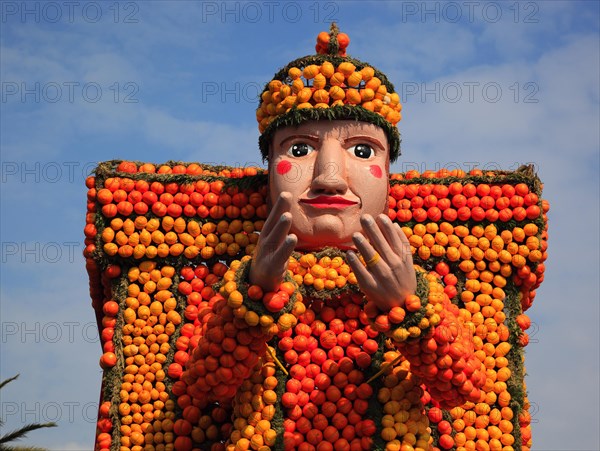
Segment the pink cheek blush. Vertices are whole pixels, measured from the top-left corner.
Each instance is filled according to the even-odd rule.
[[[382,170],[380,166],[376,165],[371,165],[370,168],[370,172],[373,176],[377,178],[381,178],[382,176]]]
[[[283,175],[287,173],[291,170],[292,166],[292,165],[289,161],[285,160],[283,160],[278,163],[276,167],[276,170],[279,175]]]

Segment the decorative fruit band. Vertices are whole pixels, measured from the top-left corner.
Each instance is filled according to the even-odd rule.
[[[528,343],[528,310],[544,277],[547,242],[547,202],[540,199],[542,184],[529,166],[515,171],[411,171],[390,176],[388,216],[400,224],[409,241],[415,262],[426,270],[415,295],[403,305],[383,314],[366,305],[343,251],[329,248],[317,253],[293,253],[285,280],[277,292],[263,293],[260,287],[246,284],[244,274],[267,215],[267,172],[256,168],[213,167],[194,163],[168,162],[162,165],[125,161],[102,162],[87,180],[88,194],[84,253],[90,281],[90,293],[101,333],[103,374],[95,450],[356,450],[529,450],[532,444],[523,350]],[[456,329],[444,315],[451,311],[472,334],[473,360],[465,360],[466,350],[453,339]]]
[[[332,24],[330,33],[322,32],[318,35],[316,49],[318,55],[311,55],[296,59],[279,71],[265,87],[256,114],[260,133],[259,144],[264,160],[268,157],[269,144],[275,130],[290,125],[297,125],[308,120],[329,119],[353,119],[372,123],[382,128],[388,137],[391,162],[395,161],[400,153],[400,136],[396,126],[401,119],[402,106],[398,95],[385,75],[368,64],[347,56],[346,49],[350,41],[346,33],[339,33],[336,25]]]

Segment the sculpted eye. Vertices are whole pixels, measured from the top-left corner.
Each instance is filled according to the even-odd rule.
[[[302,157],[307,155],[313,151],[314,149],[313,147],[305,143],[295,143],[289,148],[287,154],[296,157]]]
[[[351,147],[347,150],[355,156],[359,158],[365,159],[369,159],[373,157],[374,153],[373,149],[369,145],[365,144],[358,144],[356,145]]]

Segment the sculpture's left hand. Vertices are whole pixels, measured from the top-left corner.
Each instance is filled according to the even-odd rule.
[[[353,241],[368,266],[362,264],[355,253],[351,251],[348,252],[348,261],[356,276],[359,286],[369,301],[374,302],[380,310],[387,311],[396,306],[404,306],[406,296],[415,293],[417,282],[409,242],[399,225],[391,221],[387,215],[381,214],[375,219],[370,215],[363,215],[360,220],[365,234],[357,232],[353,236]]]

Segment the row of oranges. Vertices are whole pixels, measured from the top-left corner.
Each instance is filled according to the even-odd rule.
[[[391,187],[388,205],[390,218],[403,223],[413,221],[419,222],[430,221],[438,222],[442,220],[450,222],[459,221],[464,222],[470,220],[477,222],[485,221],[494,222],[498,220],[502,222],[532,220],[539,218],[545,205],[540,206],[540,201],[536,193],[530,192],[528,185],[524,183],[513,185],[508,183],[493,185],[485,183],[478,184],[454,182],[448,185],[440,184],[423,185],[415,184],[395,184]]]
[[[358,105],[383,117],[394,126],[401,120],[401,106],[399,97],[397,93],[388,92],[387,86],[376,76],[373,68],[368,66],[358,70],[353,63],[346,61],[340,63],[336,66],[327,60],[319,64],[310,64],[305,67],[291,67],[288,71],[288,80],[272,80],[261,96],[261,103],[256,112],[256,118],[259,123],[259,129],[261,133],[265,131],[269,124],[277,117],[288,112],[293,108],[326,108],[347,105]]]
[[[165,216],[161,219],[155,218],[148,219],[144,216],[137,216],[134,222],[130,219],[113,218],[100,235],[103,250],[106,255],[113,256],[118,255],[123,258],[146,259],[163,258],[169,256],[176,257],[182,255],[187,259],[192,260],[199,256],[206,261],[214,256],[225,256],[234,257],[241,253],[245,255],[252,255],[258,239],[258,233],[262,228],[264,221],[235,220],[228,222],[223,220],[218,223],[210,222],[201,223],[194,219],[186,221],[180,217],[175,219],[170,216]]]

